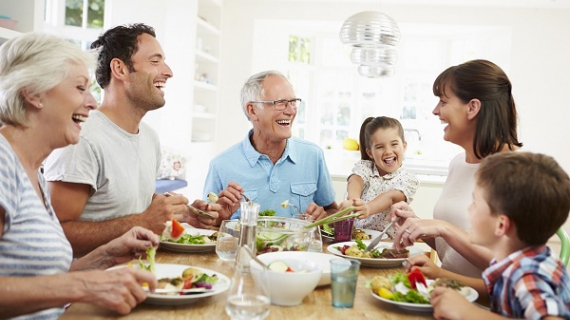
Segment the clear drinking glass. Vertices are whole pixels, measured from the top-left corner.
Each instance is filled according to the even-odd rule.
[[[225,308],[226,312],[232,320],[261,320],[265,318],[269,315],[270,301],[267,276],[265,269],[256,264],[248,251],[255,255],[255,246],[257,218],[259,211],[259,204],[250,201],[241,203],[241,222],[238,252],[236,257],[235,270],[229,290]]]
[[[331,276],[332,306],[338,308],[352,308],[354,304],[357,282],[360,265],[360,261],[349,259],[330,259]]]
[[[225,261],[235,261],[239,245],[240,225],[239,220],[225,220],[221,222],[218,232],[218,237],[217,237],[215,250],[219,258]]]
[[[314,252],[322,252],[323,242],[322,243],[322,238],[319,225],[318,227],[314,227],[314,230],[311,235],[312,238],[307,251]],[[312,222],[315,220],[314,219],[311,215],[307,214],[295,214],[294,213],[293,218]]]

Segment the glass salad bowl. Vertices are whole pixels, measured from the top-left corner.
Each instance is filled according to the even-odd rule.
[[[309,228],[305,227],[312,222],[297,219],[281,217],[258,217],[256,236],[256,244],[257,254],[281,251],[307,251],[312,241],[312,237],[313,233],[317,227],[313,227]]]

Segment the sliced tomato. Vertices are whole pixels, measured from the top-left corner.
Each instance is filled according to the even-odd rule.
[[[171,221],[172,225],[171,238],[176,239],[180,238],[184,233],[185,231],[184,227],[175,219],[173,218]]]
[[[345,245],[341,248],[341,252],[344,256],[346,254],[346,250],[351,247],[349,245]]]
[[[184,279],[184,283],[182,289],[183,290],[187,289],[191,289],[193,285],[192,280],[193,276],[190,277],[186,279]]]
[[[424,276],[421,271],[418,267],[413,267],[411,271],[409,272],[407,276],[409,281],[412,288],[412,289],[416,289],[416,283],[418,282],[423,283],[426,287],[427,285],[427,284]]]

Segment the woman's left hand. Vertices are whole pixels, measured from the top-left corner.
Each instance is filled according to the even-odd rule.
[[[442,230],[444,227],[445,222],[439,220],[435,220],[414,218],[409,218],[400,226],[394,225],[396,232],[394,239],[394,244],[396,248],[401,249],[413,245],[416,240],[420,238],[434,238],[442,235]]]
[[[144,257],[148,249],[152,247],[158,247],[159,241],[159,237],[150,230],[138,226],[131,229],[121,236],[111,241],[105,245],[106,250],[105,251],[106,255],[114,260],[114,264],[119,264],[127,262],[135,258]]]

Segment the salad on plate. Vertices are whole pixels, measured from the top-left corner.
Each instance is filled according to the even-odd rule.
[[[376,276],[370,281],[366,283],[366,287],[370,290],[374,298],[392,304],[396,305],[404,309],[415,311],[432,311],[433,309],[430,303],[430,294],[436,287],[441,286],[451,288],[457,291],[467,298],[471,302],[475,301],[478,297],[478,293],[472,288],[466,286],[452,279],[441,278],[434,280],[425,279],[419,268],[414,267],[410,273],[404,273],[398,272],[387,277],[383,276]],[[416,282],[427,283],[427,293],[421,293],[416,287]]]

